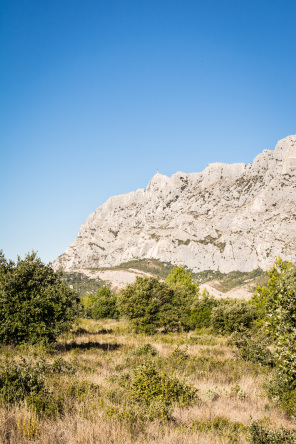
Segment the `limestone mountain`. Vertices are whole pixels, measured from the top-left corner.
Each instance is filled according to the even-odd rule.
[[[287,260],[295,261],[296,241],[296,135],[279,140],[274,150],[265,150],[255,158],[252,164],[237,163],[233,164],[215,163],[208,165],[201,173],[188,173],[178,172],[171,177],[157,173],[151,180],[146,189],[142,189],[126,194],[112,197],[89,216],[82,226],[77,237],[62,255],[55,260],[54,267],[70,271],[89,268],[112,267],[134,259],[153,258],[163,262],[185,266],[195,272],[206,270],[220,270],[223,274],[234,270],[249,271],[259,268],[266,269],[280,255]]]

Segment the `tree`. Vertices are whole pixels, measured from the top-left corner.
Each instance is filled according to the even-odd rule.
[[[188,291],[194,295],[196,295],[199,291],[199,285],[193,282],[192,273],[185,270],[186,269],[182,266],[178,266],[173,268],[170,273],[167,277],[166,279],[166,283],[172,286],[179,287],[185,287]]]
[[[89,293],[82,299],[82,303],[84,310],[85,315],[91,318],[96,319],[107,318],[114,319],[118,319],[117,298],[116,294],[111,292],[111,291],[107,286],[103,286],[103,287],[97,290],[96,294]]]
[[[243,330],[250,328],[257,316],[256,310],[246,301],[243,300],[227,299],[223,300],[220,300],[217,306],[213,308],[210,317],[210,322],[214,330],[221,333],[225,334]]]
[[[274,302],[268,314],[269,319],[268,323],[275,340],[275,353],[278,367],[287,383],[293,384],[296,389],[296,264],[290,266],[282,272],[273,289],[273,294]]]
[[[267,286],[257,287],[257,288],[250,301],[250,304],[254,306],[257,312],[258,316],[257,323],[262,326],[266,319],[267,313],[273,310],[275,304],[276,294],[276,290],[277,284],[283,274],[288,271],[292,264],[286,261],[283,261],[281,257],[277,257],[276,262],[265,272],[269,278]]]
[[[120,314],[129,318],[137,331],[143,331],[147,333],[153,333],[159,328],[163,329],[167,331],[178,330],[183,327],[187,327],[186,323],[190,315],[190,311],[193,297],[191,293],[185,291],[184,287],[174,288],[163,282],[159,282],[157,278],[143,277],[138,277],[134,283],[126,286],[121,292],[118,298],[118,306]]]
[[[0,256],[0,341],[6,343],[42,342],[49,343],[55,341],[61,333],[69,330],[78,314],[78,296],[62,281],[61,274],[54,271],[50,265],[45,265],[37,256],[35,252],[27,255],[23,261],[19,256],[16,264],[10,260],[8,263],[1,251]]]

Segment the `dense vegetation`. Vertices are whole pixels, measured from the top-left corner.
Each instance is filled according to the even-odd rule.
[[[70,329],[78,313],[78,300],[75,293],[63,282],[60,275],[49,266],[42,263],[35,253],[29,254],[22,261],[19,257],[17,263],[6,260],[2,252],[0,250],[0,343],[19,343],[54,342],[60,334]]]
[[[0,443],[117,443],[119,438],[121,443],[194,443],[295,443],[296,390],[296,266],[279,259],[267,273],[269,279],[267,285],[258,287],[250,302],[241,300],[215,299],[206,292],[201,294],[191,274],[182,267],[171,268],[165,282],[155,278],[141,277],[116,295],[106,286],[81,298],[79,303],[76,293],[65,285],[61,276],[45,265],[33,253],[15,264],[0,256],[0,357]],[[84,317],[76,327],[73,323],[79,310]]]

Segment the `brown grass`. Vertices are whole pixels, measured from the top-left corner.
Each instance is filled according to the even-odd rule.
[[[56,418],[43,417],[28,408],[25,402],[19,405],[0,408],[0,444],[40,443],[45,444],[97,444],[102,443],[142,444],[223,443],[232,442],[226,432],[222,433],[209,431],[203,432],[190,429],[193,421],[223,417],[249,426],[250,419],[259,420],[268,417],[272,427],[293,427],[292,421],[271,402],[266,397],[264,386],[269,376],[267,371],[255,364],[243,363],[237,359],[235,350],[227,346],[225,338],[214,338],[214,345],[192,344],[191,338],[192,334],[171,334],[149,337],[128,332],[128,325],[114,321],[100,322],[83,320],[80,325],[80,334],[73,333],[60,341],[58,351],[50,355],[44,349],[30,346],[21,348],[6,347],[2,349],[2,354],[17,357],[21,355],[36,359],[42,355],[49,363],[60,356],[75,367],[77,371],[74,375],[53,375],[48,379],[48,383],[54,393],[63,393],[65,397],[65,408],[63,413]],[[119,414],[131,408],[131,402],[113,377],[133,372],[133,368],[147,357],[134,354],[136,348],[148,342],[157,349],[158,355],[153,359],[160,370],[170,375],[174,375],[198,388],[200,400],[190,407],[174,407],[172,421],[146,420],[140,420]],[[79,385],[82,381],[88,381],[101,387],[100,395],[91,393],[73,398],[66,394],[69,384]],[[189,355],[182,361],[173,361],[171,356],[177,345]],[[245,433],[238,433],[238,444],[247,442]],[[139,407],[133,406],[136,412]]]

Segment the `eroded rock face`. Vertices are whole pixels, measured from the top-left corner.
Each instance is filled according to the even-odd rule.
[[[265,150],[254,159],[253,163],[246,165],[242,163],[232,164],[215,163],[207,166],[203,172],[186,174],[179,172],[170,177],[157,173],[151,180],[146,189],[141,189],[127,194],[112,197],[87,218],[86,222],[82,225],[78,236],[67,250],[54,263],[55,269],[62,268],[66,271],[92,267],[111,267],[133,259],[151,258],[186,266],[195,272],[211,269],[226,273],[235,270],[250,271],[259,267],[266,269],[280,255],[287,260],[294,261],[296,248],[296,136],[290,136],[279,141],[274,150]]]

